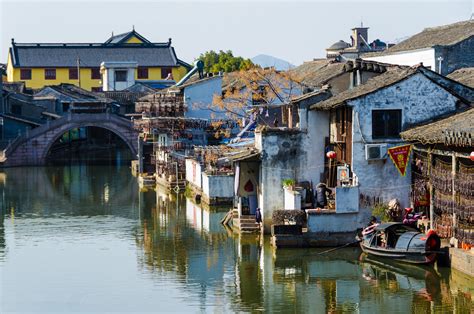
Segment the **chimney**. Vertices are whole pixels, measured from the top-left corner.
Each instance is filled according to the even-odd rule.
[[[353,47],[358,49],[362,48],[367,47],[368,39],[368,27],[364,27],[360,26],[362,27],[356,27],[352,29],[352,31]]]

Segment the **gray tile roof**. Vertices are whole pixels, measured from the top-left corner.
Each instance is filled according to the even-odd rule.
[[[447,77],[454,80],[472,88],[474,88],[474,67],[469,67],[471,68],[462,68],[455,71],[448,75]]]
[[[412,128],[401,133],[401,136],[404,140],[421,142],[423,144],[436,144],[445,143],[446,132],[454,131],[461,133],[468,134],[471,139],[474,138],[474,128],[473,124],[474,118],[474,107],[464,112],[455,114],[449,117],[424,125]]]
[[[420,32],[384,51],[379,53],[372,53],[364,54],[364,57],[367,57],[381,55],[385,55],[397,52],[413,50],[425,48],[430,48],[436,46],[448,46],[453,45],[473,36],[474,36],[474,20],[468,20],[446,25],[429,28],[427,28]]]
[[[319,110],[330,110],[344,105],[347,101],[359,98],[377,91],[381,89],[397,83],[415,74],[420,73],[450,93],[454,95],[467,104],[474,102],[474,89],[467,87],[434,72],[420,65],[410,67],[406,66],[395,66],[387,67],[384,73],[370,79],[365,83],[355,87],[355,88],[344,91],[324,101],[315,104],[310,107],[310,109]]]
[[[51,96],[63,102],[74,102],[76,103],[81,102],[88,103],[92,102],[107,103],[112,103],[113,100],[103,97],[103,94],[91,92],[83,89],[72,84],[61,84],[59,85],[47,86],[43,88],[34,95],[35,97],[42,96]]]
[[[328,59],[320,59],[312,61],[305,62],[301,65],[293,69],[289,70],[290,74],[303,84],[310,87],[320,87],[324,85],[328,80],[345,72],[344,62],[336,62],[332,60]]]
[[[180,65],[172,47],[165,44],[144,45],[110,46],[100,44],[98,45],[77,45],[73,44],[59,45],[49,45],[16,44],[11,48],[13,55],[14,65],[18,67],[73,67],[77,66],[77,60],[79,57],[82,67],[98,67],[103,61],[137,61],[139,66],[169,66],[171,67]]]

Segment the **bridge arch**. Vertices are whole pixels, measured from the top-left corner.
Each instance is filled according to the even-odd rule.
[[[136,149],[133,145],[121,132],[116,132],[118,131],[113,129],[108,125],[98,126],[92,123],[75,123],[73,124],[68,124],[68,129],[61,133],[57,133],[49,142],[43,151],[43,155],[40,157],[42,160],[46,160],[51,149],[56,142],[67,132],[74,129],[88,127],[94,127],[109,131],[117,136],[126,144],[133,156],[137,155]]]
[[[48,154],[52,146],[63,134],[72,129],[86,127],[95,127],[105,129],[115,134],[124,141],[130,150],[133,156],[136,156],[138,151],[138,143],[137,138],[138,134],[134,129],[131,121],[114,114],[103,113],[99,114],[82,114],[69,114],[63,117],[29,131],[13,142],[4,152],[4,166],[40,165],[44,165]]]

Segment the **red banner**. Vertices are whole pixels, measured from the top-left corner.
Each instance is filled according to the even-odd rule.
[[[388,154],[402,176],[405,176],[406,172],[407,165],[409,160],[411,148],[411,145],[404,145],[402,146],[392,147],[388,149]]]

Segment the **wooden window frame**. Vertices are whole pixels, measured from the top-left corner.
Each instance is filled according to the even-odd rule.
[[[161,77],[162,79],[166,79],[171,72],[171,76],[172,74],[172,67],[162,67],[161,70]]]
[[[47,80],[56,80],[56,69],[54,68],[47,68],[45,69],[44,70],[44,79]]]
[[[128,73],[129,72],[125,69],[114,70],[114,76],[115,82],[127,82]]]
[[[93,67],[95,68],[91,68],[91,79],[100,80],[101,78],[100,68],[98,67]]]
[[[78,69],[76,68],[69,68],[69,80],[78,80],[79,76]]]
[[[20,69],[20,80],[31,80],[32,78],[32,69]]]
[[[402,130],[402,109],[380,109],[372,110],[372,139],[396,139],[400,138],[400,133]],[[374,121],[380,119],[376,116],[381,114],[383,115],[382,120],[377,123]],[[383,125],[383,130],[380,131],[377,127],[377,125]],[[395,127],[397,130],[390,130],[390,127]],[[396,114],[399,116],[394,116]]]
[[[137,70],[137,79],[148,79],[149,77],[149,68],[147,67],[138,67]]]

